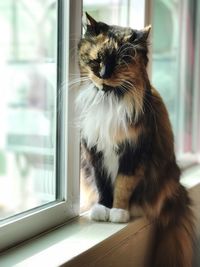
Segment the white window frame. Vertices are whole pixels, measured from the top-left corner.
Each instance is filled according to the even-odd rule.
[[[74,47],[76,47],[81,34],[82,1],[76,0],[57,0],[58,28],[57,49],[58,53],[57,64],[57,95],[59,96],[57,102],[57,136],[56,175],[56,179],[59,175],[59,185],[57,185],[57,200],[48,204],[11,217],[0,222],[0,252],[50,229],[64,223],[71,218],[77,216],[79,213],[79,149],[80,145],[79,134],[79,130],[74,126],[75,110],[74,104],[75,94],[75,90],[69,90],[70,74],[78,74],[78,69],[76,57],[69,51],[74,51]]]

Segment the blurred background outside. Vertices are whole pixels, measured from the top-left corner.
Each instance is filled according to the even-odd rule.
[[[57,44],[57,7],[55,0],[0,0],[0,66],[1,70],[0,105],[1,112],[0,121],[1,128],[0,135],[0,220],[4,218],[49,202],[55,200],[56,196],[55,160],[56,100],[57,94],[56,90],[57,70],[56,64]],[[199,50],[200,46],[198,25],[200,21],[200,3],[195,0],[152,0],[152,33],[151,37],[152,57],[151,79],[153,86],[157,88],[166,103],[169,113],[175,136],[177,156],[181,157],[186,154],[191,154],[200,150],[200,131],[197,127],[196,120],[198,115],[196,111],[200,102],[199,95]],[[132,0],[83,0],[83,10],[86,11],[98,21],[102,21],[113,24],[139,29],[143,27],[144,19],[144,1]]]
[[[51,0],[36,0],[32,1],[28,0],[0,0],[0,53],[1,85],[0,90],[1,94],[0,99],[0,123],[1,127],[0,134],[0,219],[13,215],[46,203],[55,199],[55,177],[54,173],[55,143],[55,126],[56,114],[55,110],[56,96],[56,77],[57,69],[56,65],[57,29],[57,17],[56,2]]]

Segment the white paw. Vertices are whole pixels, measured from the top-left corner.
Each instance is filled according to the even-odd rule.
[[[99,221],[108,221],[109,219],[109,217],[110,209],[104,206],[99,204],[95,204],[92,208],[90,212],[90,217],[92,220]]]
[[[113,208],[110,210],[110,214],[109,221],[116,223],[125,223],[129,221],[130,217],[129,211],[122,209]]]

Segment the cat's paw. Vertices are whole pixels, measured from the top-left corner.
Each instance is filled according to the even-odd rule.
[[[116,223],[125,223],[129,221],[130,220],[130,216],[129,211],[122,209],[114,208],[113,207],[110,211],[109,221]]]
[[[90,212],[90,217],[92,220],[99,221],[108,221],[109,219],[110,209],[104,206],[99,204],[95,204],[92,208]]]

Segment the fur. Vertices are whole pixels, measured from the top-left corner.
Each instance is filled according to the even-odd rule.
[[[115,96],[111,93],[105,95],[103,91],[98,89],[92,84],[82,89],[77,99],[77,104],[81,111],[81,115],[79,119],[79,125],[82,130],[82,136],[85,140],[89,149],[96,146],[98,152],[103,151],[104,155],[104,161],[106,165],[107,174],[111,177],[113,184],[117,174],[119,157],[115,152],[118,147],[118,144],[116,139],[118,131],[123,131],[128,134],[128,126],[126,122],[128,117],[130,121],[132,116],[133,111],[133,107],[126,105],[123,100],[120,100]]]
[[[87,156],[84,160],[91,169],[92,181],[98,193],[98,202],[91,211],[91,218],[95,220],[117,222],[128,222],[133,212],[144,215],[150,222],[154,222],[156,226],[156,239],[154,253],[152,260],[152,267],[192,267],[193,248],[195,236],[194,227],[194,218],[191,207],[191,202],[186,190],[180,183],[180,170],[176,162],[174,150],[174,142],[172,130],[166,108],[158,92],[151,86],[146,69],[148,58],[148,37],[150,26],[140,31],[114,26],[110,26],[102,22],[97,22],[87,14],[88,22],[86,32],[79,44],[79,62],[82,75],[90,80],[90,84],[81,88],[76,104],[80,111],[79,121],[82,137],[82,153]]]

